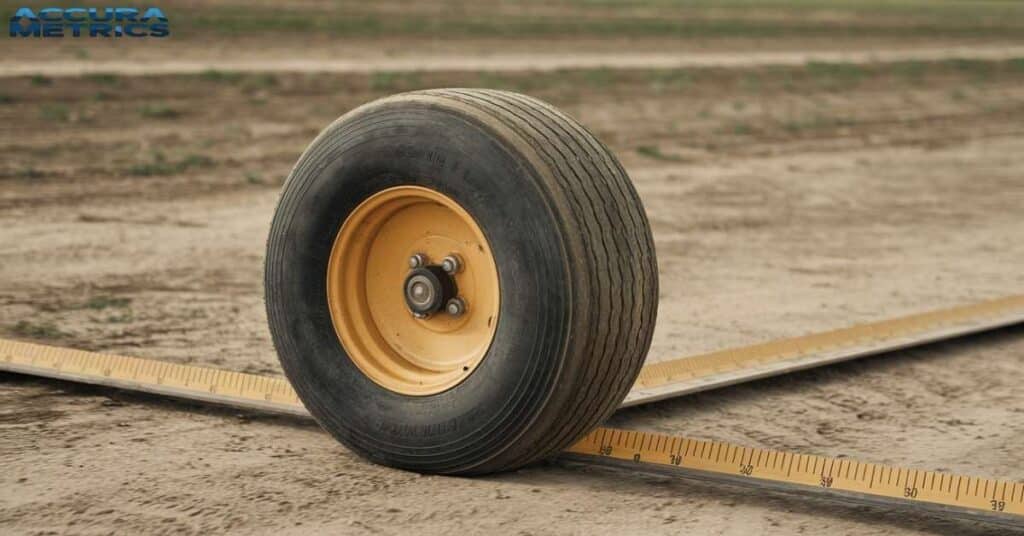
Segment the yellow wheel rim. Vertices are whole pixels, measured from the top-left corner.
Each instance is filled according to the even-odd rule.
[[[327,275],[327,298],[335,330],[348,355],[361,371],[382,387],[407,395],[431,395],[448,389],[464,381],[481,362],[491,344],[497,325],[500,295],[497,268],[487,240],[471,215],[452,199],[434,190],[416,186],[398,186],[381,191],[361,203],[346,219],[336,237],[329,260]],[[417,254],[423,255],[429,264],[439,264],[443,258],[454,254],[461,261],[459,271],[453,275],[459,298],[465,303],[465,311],[457,316],[442,311],[425,318],[415,318],[406,303],[404,284],[410,271],[409,258]]]

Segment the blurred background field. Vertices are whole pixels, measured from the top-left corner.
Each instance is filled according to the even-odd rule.
[[[68,39],[44,44],[8,41],[16,58],[102,59],[130,57],[157,58],[162,50],[175,50],[174,60],[191,55],[220,58],[279,56],[282,50],[303,57],[417,56],[429,53],[495,55],[516,51],[541,53],[736,50],[882,49],[893,46],[966,45],[1010,43],[1019,45],[1024,28],[1024,4],[1008,0],[866,0],[723,0],[642,0],[637,2],[614,0],[528,0],[523,2],[454,0],[418,2],[384,1],[378,2],[309,0],[298,2],[185,1],[173,0],[158,4],[170,17],[174,39],[129,43],[82,42]],[[0,1],[3,12],[12,12],[21,2]],[[53,2],[57,5],[71,5],[75,2]]]

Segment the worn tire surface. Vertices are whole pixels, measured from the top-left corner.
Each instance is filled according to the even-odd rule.
[[[356,108],[326,128],[303,154],[285,184],[268,239],[265,280],[269,325],[283,368],[307,408],[325,429],[354,451],[378,463],[422,472],[477,474],[512,469],[555,454],[610,416],[630,389],[644,361],[655,323],[658,293],[656,260],[650,229],[641,203],[626,173],[608,149],[577,122],[544,102],[516,93],[474,89],[439,89],[396,95]],[[349,212],[375,192],[405,183],[434,188],[460,203],[477,221],[489,241],[499,270],[500,314],[494,340],[480,365],[463,383],[433,396],[410,396],[392,392],[372,382],[353,365],[333,329],[325,291],[327,261],[335,235]]]

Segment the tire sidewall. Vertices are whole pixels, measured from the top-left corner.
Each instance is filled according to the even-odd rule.
[[[511,442],[526,429],[556,383],[568,336],[571,294],[561,227],[527,161],[485,125],[454,110],[413,101],[400,101],[356,111],[331,125],[305,152],[288,181],[272,225],[266,274],[268,309],[271,330],[284,370],[312,415],[343,443],[375,461],[409,469],[446,467],[461,471],[494,456],[497,442]],[[459,385],[433,396],[406,396],[378,386],[356,367],[336,335],[327,302],[326,281],[327,266],[334,240],[344,220],[362,201],[382,190],[403,184],[428,187],[453,199],[473,216],[489,242],[497,265],[501,294],[500,313],[492,345],[476,370]]]

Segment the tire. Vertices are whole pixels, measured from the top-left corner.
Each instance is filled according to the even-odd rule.
[[[622,166],[601,142],[574,120],[540,100],[510,92],[470,89],[442,89],[400,94],[360,106],[328,126],[303,153],[286,182],[269,232],[265,270],[266,305],[271,334],[284,371],[307,408],[324,429],[353,451],[376,463],[419,472],[468,475],[510,470],[553,455],[579,439],[617,409],[637,377],[650,344],[656,316],[658,289],[656,260],[650,229],[640,200]],[[500,290],[499,314],[486,353],[469,375],[441,391],[416,396],[391,389],[368,376],[343,341],[338,325],[351,319],[338,317],[326,297],[333,249],[347,219],[380,192],[409,185],[444,194],[471,215],[489,243]],[[363,290],[346,288],[339,291],[343,299]]]

